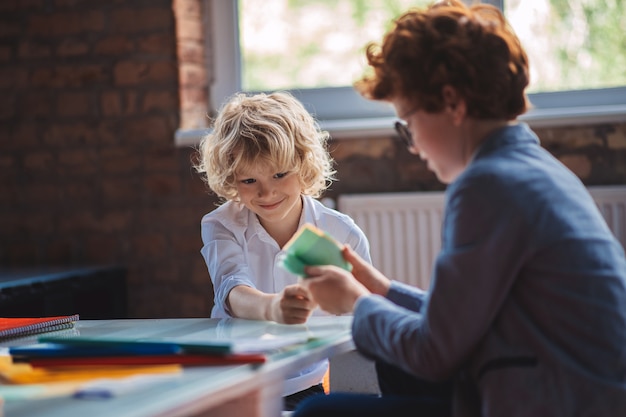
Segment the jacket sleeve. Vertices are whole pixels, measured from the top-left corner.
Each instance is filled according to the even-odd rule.
[[[417,287],[396,281],[392,281],[391,286],[386,298],[395,304],[403,307],[415,312],[420,312],[423,306],[427,292]]]

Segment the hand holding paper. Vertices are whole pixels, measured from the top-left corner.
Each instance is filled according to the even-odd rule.
[[[305,224],[300,229],[287,243],[284,247],[285,254],[282,259],[282,266],[291,272],[302,277],[306,277],[304,270],[306,266],[327,265],[333,265],[338,266],[350,272],[353,267],[343,257],[342,250],[342,246],[332,237],[327,233],[316,227],[310,224]]]
[[[352,312],[356,301],[362,296],[373,293],[385,296],[389,290],[391,281],[369,263],[364,260],[347,245],[342,252],[345,258],[353,267],[351,273],[325,266],[308,267],[309,277],[303,282],[303,286],[309,290],[322,309],[333,314],[343,314]]]
[[[308,291],[300,284],[293,284],[285,287],[280,292],[273,295],[268,312],[268,319],[277,323],[290,324],[300,324],[305,323],[310,316],[317,305],[312,299]]]

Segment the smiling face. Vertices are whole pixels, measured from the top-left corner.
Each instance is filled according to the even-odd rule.
[[[276,172],[273,167],[259,165],[239,170],[236,175],[236,185],[239,201],[256,214],[262,226],[272,235],[273,230],[297,229],[302,210],[302,185],[297,172],[293,171]]]

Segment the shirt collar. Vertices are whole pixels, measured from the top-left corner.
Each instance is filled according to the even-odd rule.
[[[267,242],[274,242],[273,238],[270,236],[261,224],[257,216],[250,210],[248,210],[248,223],[251,227],[251,231],[250,238],[256,235],[260,239]],[[314,211],[311,206],[312,205],[312,201],[311,197],[301,196],[303,203],[303,208],[298,227],[299,228],[306,223],[310,223],[314,224],[316,223],[314,215]]]
[[[487,137],[476,150],[472,159],[472,161],[495,151],[506,146],[525,143],[534,143],[539,144],[539,140],[526,123],[521,123],[521,122],[497,129],[489,134]]]

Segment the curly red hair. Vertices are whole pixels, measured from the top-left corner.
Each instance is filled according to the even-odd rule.
[[[469,7],[457,0],[448,0],[433,4],[425,10],[411,9],[395,20],[394,26],[385,36],[381,45],[369,43],[366,53],[371,72],[355,83],[355,88],[366,98],[386,101],[399,97],[409,100],[418,109],[433,113],[444,110],[443,86],[452,86],[467,103],[468,116],[478,119],[497,119],[512,120],[527,110],[529,105],[525,90],[529,82],[528,58],[518,38],[499,10],[491,5],[479,4]]]

